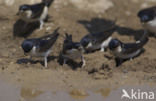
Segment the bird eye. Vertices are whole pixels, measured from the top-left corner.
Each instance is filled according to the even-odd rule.
[[[22,47],[25,53],[26,53],[30,52],[33,47],[33,44],[30,42],[25,41],[22,43]]]

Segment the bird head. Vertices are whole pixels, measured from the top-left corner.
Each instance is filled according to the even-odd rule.
[[[139,17],[141,22],[144,23],[145,23],[154,19],[155,17],[154,11],[151,9],[144,9],[146,10],[142,10],[138,12],[138,17]]]
[[[25,40],[22,44],[21,46],[24,51],[24,53],[28,53],[32,50],[33,46],[34,46],[32,41],[28,40]]]
[[[109,44],[109,48],[110,50],[114,50],[121,45],[121,42],[117,39],[112,39]]]
[[[19,8],[19,10],[17,14],[18,15],[19,15],[27,11],[30,11],[31,9],[29,5],[21,5]]]
[[[83,47],[87,47],[91,40],[90,41],[90,37],[89,39],[87,35],[86,37],[83,38],[80,42]]]

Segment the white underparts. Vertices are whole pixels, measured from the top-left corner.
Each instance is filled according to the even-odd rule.
[[[117,57],[123,59],[129,59],[134,57],[138,55],[139,53],[140,55],[141,49],[139,49],[136,51],[128,54],[124,54],[123,55],[122,50],[121,46],[119,46],[116,48],[117,49],[113,51],[113,54]]]
[[[156,18],[153,20],[143,24],[143,27],[151,32],[155,33],[156,36]]]
[[[31,53],[29,53],[31,57],[39,57],[44,58],[44,66],[47,67],[47,58],[51,52],[52,50],[52,48],[51,48],[45,52],[38,52],[38,51],[35,46],[34,46],[30,52]]]
[[[101,49],[101,51],[104,51],[106,47],[107,48],[109,44],[112,39],[112,37],[110,37],[108,38],[101,43],[95,43],[94,46],[92,42],[89,42],[89,43],[86,48],[87,49],[91,51],[94,50]]]
[[[91,42],[90,41],[86,48],[89,48],[93,46]]]
[[[32,11],[30,10],[24,11],[20,11],[20,15],[21,19],[23,19],[25,21],[29,22],[40,21],[41,25],[42,24],[43,27],[43,23],[41,23],[41,20],[43,22],[46,18],[48,14],[48,8],[49,7],[45,6],[42,13],[39,17],[35,18],[32,18]],[[34,13],[34,15],[35,15],[35,14]]]
[[[45,6],[42,14],[40,17],[40,20],[45,20],[48,14],[48,8],[49,7]]]
[[[73,50],[69,50],[65,53],[67,54],[63,54],[63,57],[71,59],[76,59],[81,58],[82,54],[82,52],[76,49],[71,49]]]
[[[101,45],[101,51],[104,52],[105,50],[105,48],[107,48],[109,44],[112,39],[112,37],[109,37],[108,39],[104,41]]]

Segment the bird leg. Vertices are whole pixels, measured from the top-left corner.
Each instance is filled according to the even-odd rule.
[[[47,57],[44,57],[44,65],[47,69]]]
[[[100,51],[103,52],[105,51],[105,48],[103,47],[102,46]]]
[[[32,56],[29,57],[30,61],[32,61]]]
[[[63,59],[63,64],[66,64],[67,63],[67,59]]]
[[[116,63],[116,67],[119,67],[123,62],[123,60],[118,58],[115,58]]]
[[[29,58],[29,62],[32,63],[33,62],[32,58],[34,57],[30,56]]]
[[[133,58],[130,58],[130,61],[133,61]]]
[[[44,29],[43,28],[44,22],[43,20],[40,20],[40,30]]]
[[[86,64],[86,60],[85,62],[84,56],[81,56],[82,66],[80,67],[84,67]]]

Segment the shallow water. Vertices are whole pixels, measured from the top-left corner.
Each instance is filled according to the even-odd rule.
[[[0,101],[104,101],[105,96],[108,96],[110,91],[109,89],[103,90],[102,89],[97,91],[98,92],[83,91],[75,89],[69,92],[63,92],[65,91],[60,92],[44,91],[31,88],[26,88],[18,86],[5,82],[2,80],[0,80]]]

